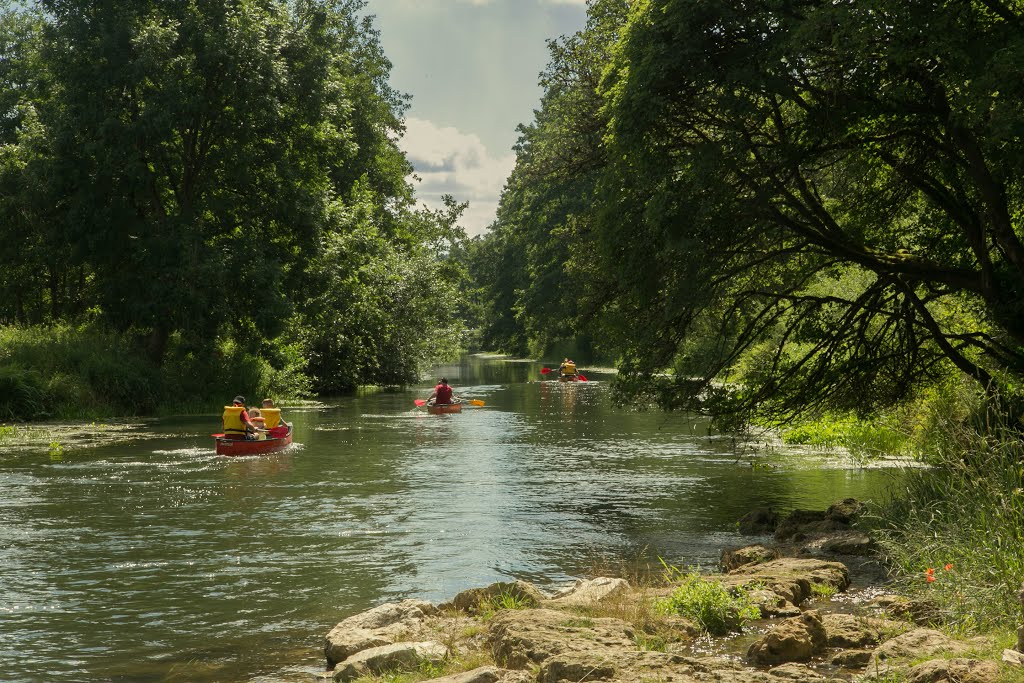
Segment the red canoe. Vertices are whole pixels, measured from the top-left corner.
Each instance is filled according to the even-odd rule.
[[[216,451],[217,455],[234,456],[243,456],[267,454],[280,451],[292,444],[292,430],[290,429],[284,437],[278,438],[269,438],[265,440],[247,440],[220,438],[216,438]]]
[[[566,382],[574,382],[579,381],[578,375],[562,375],[559,377],[559,381]]]
[[[429,404],[426,406],[429,414],[461,413],[462,407],[462,403],[453,403],[451,404]]]

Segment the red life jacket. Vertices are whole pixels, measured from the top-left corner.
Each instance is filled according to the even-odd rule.
[[[436,395],[435,402],[437,404],[450,404],[452,399],[453,391],[449,385],[439,384],[435,388]]]

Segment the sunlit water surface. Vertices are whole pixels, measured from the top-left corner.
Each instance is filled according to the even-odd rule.
[[[894,475],[883,469],[860,469],[831,455],[741,447],[731,439],[707,436],[707,424],[682,416],[616,411],[609,406],[608,376],[587,372],[587,383],[542,382],[538,364],[471,357],[443,370],[462,395],[487,402],[457,415],[427,416],[412,400],[429,392],[379,393],[337,399],[324,408],[284,411],[295,426],[295,446],[285,453],[247,458],[216,457],[208,434],[219,429],[218,415],[148,421],[108,445],[77,449],[72,438],[63,454],[0,449],[0,657],[3,680],[190,681],[303,681],[323,666],[322,639],[334,622],[381,602],[413,596],[439,602],[465,588],[516,577],[553,589],[568,580],[645,557],[663,557],[674,564],[713,566],[722,548],[749,542],[735,533],[735,520],[754,507],[822,508],[839,497],[881,497]]]

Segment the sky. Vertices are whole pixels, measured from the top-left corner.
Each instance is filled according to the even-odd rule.
[[[515,126],[532,121],[542,93],[537,81],[549,58],[546,40],[581,31],[586,21],[586,0],[368,0],[364,13],[374,15],[384,53],[392,63],[391,86],[413,97],[406,115],[407,132],[401,144],[419,179],[413,181],[419,202],[433,208],[441,207],[441,195],[452,194],[457,201],[471,203],[460,222],[471,237],[481,233],[491,224],[504,182],[516,162],[512,148],[518,137]]]

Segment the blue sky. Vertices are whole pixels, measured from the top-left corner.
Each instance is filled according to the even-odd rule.
[[[471,202],[462,222],[470,235],[480,234],[491,222],[505,179],[513,166],[517,124],[531,122],[541,95],[537,77],[549,59],[545,40],[582,30],[586,19],[584,0],[368,0],[365,13],[375,15],[383,49],[392,63],[391,86],[413,96],[407,116],[407,132],[402,144],[420,179],[416,184],[418,199],[429,206],[439,206],[441,194],[450,193],[458,200]]]

